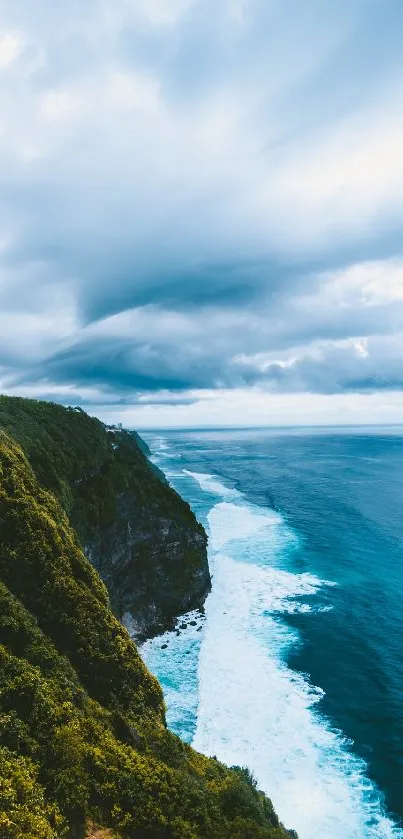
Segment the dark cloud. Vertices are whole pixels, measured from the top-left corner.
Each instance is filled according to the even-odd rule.
[[[403,74],[400,38],[403,12],[392,0],[356,0],[342,7],[336,2],[281,0],[206,0],[129,0],[52,3],[48,0],[15,0],[7,9],[0,33],[0,89],[3,132],[0,139],[0,376],[3,388],[30,388],[69,401],[72,387],[76,401],[113,400],[118,404],[147,397],[168,404],[188,404],[187,392],[258,385],[276,391],[331,393],[400,388],[403,263],[401,251],[403,168],[401,161],[403,129],[398,96]]]

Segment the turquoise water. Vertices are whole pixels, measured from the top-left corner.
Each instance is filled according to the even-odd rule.
[[[281,819],[304,839],[383,839],[403,836],[403,518],[401,511],[403,492],[403,429],[296,430],[168,432],[143,434],[172,484],[187,499],[209,533],[209,558],[214,583],[203,615],[189,615],[182,621],[187,627],[148,642],[142,647],[145,660],[164,686],[170,727],[200,750],[231,764],[248,765],[273,800]]]

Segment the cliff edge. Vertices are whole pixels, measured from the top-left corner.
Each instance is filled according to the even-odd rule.
[[[259,791],[247,771],[240,768],[228,769],[216,760],[199,755],[166,729],[162,693],[158,682],[147,670],[126,630],[109,609],[107,590],[93,566],[85,556],[63,508],[53,493],[40,484],[20,446],[4,432],[0,435],[0,839],[82,839],[95,836],[111,839],[284,839],[289,835],[279,823],[269,800]],[[64,495],[65,507],[72,503],[77,521],[87,522],[88,509],[81,507],[69,481],[57,487]],[[86,469],[95,467],[92,455],[85,461],[85,441],[81,441],[75,460],[73,475],[81,474],[80,480],[93,481]],[[102,442],[98,463],[103,487],[103,466],[114,461]],[[53,481],[58,482],[63,471],[59,460],[54,463]],[[94,517],[99,513],[100,497],[97,483]],[[90,431],[98,427],[86,422],[76,427]],[[117,513],[114,507],[108,514],[114,522]],[[105,430],[97,439],[104,440]]]
[[[169,485],[162,474],[148,461],[146,444],[134,433],[107,426],[76,408],[65,408],[56,404],[13,397],[0,396],[0,427],[20,444],[42,486],[53,492],[63,506],[87,556],[106,584],[114,613],[121,619],[125,617],[138,640],[169,627],[177,616],[193,608],[201,607],[210,588],[206,534],[188,505]]]

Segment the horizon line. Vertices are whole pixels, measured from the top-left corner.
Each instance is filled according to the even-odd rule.
[[[153,431],[218,431],[222,430],[227,431],[232,430],[236,431],[245,430],[270,430],[305,429],[324,429],[333,428],[342,429],[365,428],[403,428],[403,421],[392,423],[342,423],[290,424],[273,425],[269,424],[263,425],[223,425],[211,426],[207,425],[157,426],[136,427],[128,426],[128,430],[135,430],[140,432]]]

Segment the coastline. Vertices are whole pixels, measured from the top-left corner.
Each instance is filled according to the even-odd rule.
[[[326,718],[320,709],[324,694],[306,676],[287,667],[288,654],[300,643],[298,632],[289,625],[287,616],[325,616],[332,607],[326,589],[331,593],[334,583],[314,576],[284,570],[284,562],[290,551],[298,555],[300,536],[288,527],[278,511],[256,507],[237,490],[225,484],[217,472],[202,472],[192,462],[192,449],[187,438],[187,456],[181,456],[179,434],[176,448],[170,436],[171,457],[167,446],[153,452],[172,483],[191,502],[209,533],[209,556],[213,585],[205,607],[206,619],[198,648],[182,641],[182,652],[187,661],[193,657],[191,679],[181,658],[181,651],[167,635],[154,640],[145,651],[145,659],[165,687],[168,709],[180,706],[180,690],[188,693],[182,717],[173,713],[168,722],[197,749],[231,763],[246,765],[254,772],[262,789],[269,790],[281,819],[296,827],[301,839],[315,839],[325,835],[331,839],[376,839],[402,836],[403,832],[383,811],[380,793],[366,777],[366,764],[351,751],[352,745]],[[173,686],[169,661],[170,656],[185,669],[181,680]],[[200,464],[200,438],[195,438],[199,457]],[[312,800],[312,810],[306,807],[306,797]]]

